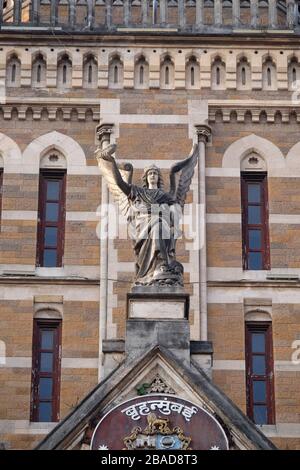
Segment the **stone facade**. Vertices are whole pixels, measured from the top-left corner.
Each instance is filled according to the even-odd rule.
[[[117,159],[131,161],[135,168],[135,181],[139,182],[143,168],[153,161],[161,167],[165,179],[171,164],[187,156],[193,143],[198,139],[195,125],[210,125],[211,136],[205,146],[206,201],[207,279],[201,277],[199,250],[187,239],[178,241],[178,259],[185,267],[185,289],[190,295],[190,333],[192,341],[211,340],[214,348],[212,380],[246,413],[245,362],[245,318],[248,313],[267,313],[272,318],[274,358],[276,425],[262,425],[262,431],[281,449],[300,449],[300,365],[292,363],[293,343],[300,339],[299,246],[300,220],[299,103],[292,88],[293,78],[300,79],[298,30],[291,28],[293,21],[280,10],[274,27],[274,18],[264,7],[263,23],[273,20],[272,32],[262,35],[258,29],[229,36],[226,29],[219,28],[213,36],[205,35],[205,29],[194,35],[148,31],[142,35],[132,30],[121,32],[107,26],[103,1],[92,20],[104,23],[102,30],[74,31],[66,35],[56,28],[54,34],[28,31],[17,24],[9,30],[10,12],[6,11],[6,23],[0,34],[0,80],[6,93],[0,97],[0,166],[3,170],[0,245],[0,339],[5,350],[5,361],[0,366],[1,383],[0,440],[7,449],[31,449],[54,427],[53,423],[30,423],[32,335],[33,317],[40,307],[59,309],[62,317],[62,358],[60,418],[66,416],[91,389],[119,364],[124,356],[124,349],[116,347],[104,352],[102,341],[124,340],[126,328],[126,296],[133,280],[134,264],[130,241],[117,236],[109,240],[99,240],[96,230],[100,220],[98,206],[108,197],[94,158],[96,124],[111,124],[110,140],[118,144]],[[266,163],[268,177],[271,271],[242,271],[242,250],[240,178],[241,160],[251,152],[258,153]],[[61,153],[66,160],[67,179],[65,242],[63,268],[44,268],[36,266],[36,246],[39,173],[44,155],[51,151]],[[70,82],[68,87],[61,86],[59,61],[70,61]],[[46,69],[43,86],[35,86],[34,65],[38,59]],[[195,173],[188,201],[195,205],[199,200],[199,175]],[[215,29],[221,11],[206,7],[206,23]],[[140,88],[137,77],[141,57],[146,63],[145,83]],[[203,326],[203,281],[206,287],[207,305],[207,335]],[[111,25],[123,22],[123,7],[114,7]],[[250,71],[244,86],[241,81],[240,70],[244,59]],[[188,10],[187,25],[194,25],[197,1]],[[170,84],[161,80],[166,60],[170,61]],[[253,12],[241,8],[241,17],[253,25]],[[10,63],[16,60],[17,81],[11,81]],[[87,67],[92,57],[94,61],[91,84],[87,78]],[[132,8],[132,21],[138,22],[140,5]],[[193,85],[190,74],[191,59],[198,74]],[[41,18],[47,18],[49,5],[41,3]],[[231,28],[228,11],[224,6],[223,18],[225,25]],[[119,67],[118,82],[113,84],[114,66]],[[265,81],[269,62],[272,70],[271,82]],[[70,18],[60,5],[59,18]],[[217,65],[221,71],[219,83],[214,72]],[[85,6],[76,21],[86,17]],[[26,24],[26,8],[21,20]],[[169,28],[178,20],[169,20]],[[169,18],[176,12],[173,6]]]

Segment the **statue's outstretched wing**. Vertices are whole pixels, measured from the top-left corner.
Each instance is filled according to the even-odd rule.
[[[197,163],[198,157],[198,145],[195,144],[193,147],[189,157],[184,160],[179,162],[172,166],[170,174],[170,191],[173,195],[178,203],[180,204],[183,209],[187,193],[189,191],[190,185],[194,172],[195,167]],[[181,171],[181,172],[177,186],[176,183],[176,174]]]
[[[133,167],[130,163],[118,164],[112,156],[116,149],[116,145],[112,144],[104,149],[97,149],[95,153],[100,171],[101,175],[103,176],[114,199],[118,204],[123,214],[127,217],[130,205],[129,205],[127,189],[131,186],[133,171]]]

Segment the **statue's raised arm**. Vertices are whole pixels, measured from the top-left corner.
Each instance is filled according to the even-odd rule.
[[[112,144],[104,149],[97,149],[95,153],[100,171],[106,182],[111,193],[118,204],[122,212],[125,216],[128,214],[129,206],[128,196],[131,190],[131,184],[133,172],[133,167],[130,163],[122,164],[123,165],[118,164],[112,155],[116,150],[116,144]]]
[[[198,157],[198,145],[194,144],[190,154],[186,159],[177,163],[171,167],[170,176],[170,192],[175,199],[178,204],[183,208],[185,203],[186,196],[189,190],[195,167],[197,163]],[[176,183],[176,174],[181,171],[181,172],[177,186]]]

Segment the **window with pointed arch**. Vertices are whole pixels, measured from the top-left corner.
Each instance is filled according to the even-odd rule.
[[[19,59],[16,54],[14,54],[8,59],[6,69],[6,86],[9,87],[20,87],[21,81],[21,63]]]
[[[250,64],[247,59],[244,57],[242,58],[241,58],[237,64],[237,89],[242,90],[248,90],[252,88],[251,81],[251,68]]]
[[[72,87],[72,62],[70,58],[67,54],[65,54],[59,59],[58,63],[57,72],[57,87],[61,89],[67,89]]]
[[[262,69],[262,86],[264,90],[277,90],[277,71],[276,66],[271,57],[269,57],[264,61]]]
[[[33,61],[32,68],[32,87],[37,88],[46,86],[46,71],[47,67],[46,62],[42,54],[38,54],[34,59]]]
[[[200,69],[199,64],[196,58],[197,57],[191,56],[193,57],[190,57],[186,65],[186,87],[187,89],[191,89],[200,88]]]
[[[222,90],[226,88],[226,71],[225,64],[220,57],[217,57],[214,61],[212,65],[211,74],[211,88],[216,90],[221,89],[223,89]]]
[[[123,64],[119,56],[114,56],[110,62],[109,67],[109,88],[123,88]]]
[[[174,87],[174,64],[170,56],[166,56],[163,61],[161,65],[160,83],[160,87],[163,89],[173,89]]]
[[[89,55],[84,59],[83,66],[83,87],[86,88],[97,88],[98,80],[98,63],[96,59],[93,55]]]
[[[135,84],[135,88],[140,89],[144,89],[149,88],[149,67],[148,63],[144,57],[143,56],[139,58],[135,64],[135,75],[134,80]]]
[[[288,68],[288,84],[289,90],[295,90],[299,89],[300,79],[300,68],[298,60],[295,56],[289,61]]]

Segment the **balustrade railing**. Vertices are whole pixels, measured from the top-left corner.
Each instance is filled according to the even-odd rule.
[[[299,24],[299,1],[295,0],[174,0],[0,0],[0,26],[2,30],[9,29],[14,27],[55,28],[78,32],[101,31],[113,31],[131,28],[138,30],[153,29],[166,29],[175,28],[179,31],[199,32],[212,30],[216,31],[243,29],[262,30],[266,29],[277,30],[290,30],[297,29]]]

